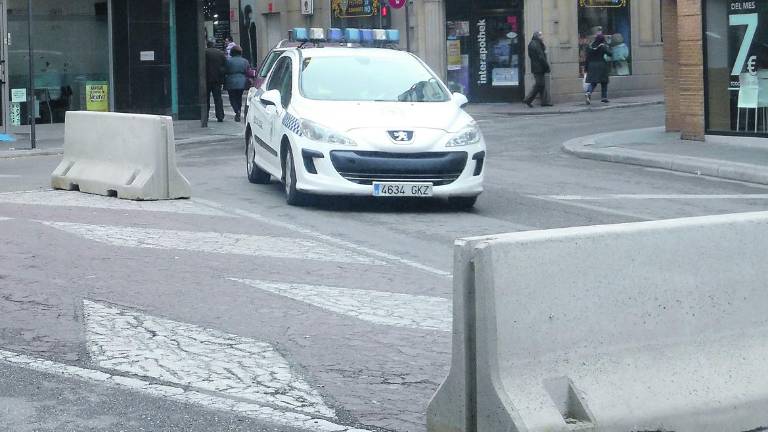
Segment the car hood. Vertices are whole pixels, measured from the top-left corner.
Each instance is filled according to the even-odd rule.
[[[448,132],[457,132],[473,119],[451,101],[443,102],[424,102],[420,103],[402,102],[348,102],[304,100],[296,110],[297,115],[301,118],[305,118],[342,132],[346,132],[356,129],[380,128],[389,130],[400,129],[436,129]]]

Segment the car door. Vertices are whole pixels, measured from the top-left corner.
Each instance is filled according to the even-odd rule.
[[[276,124],[275,119],[278,118],[281,107],[263,104],[258,97],[266,91],[273,90],[281,90],[284,79],[284,75],[291,72],[287,69],[285,60],[281,59],[275,65],[269,76],[265,86],[254,94],[253,99],[251,103],[253,116],[251,120],[252,130],[255,142],[256,161],[263,161],[263,167],[272,172],[276,172],[280,170],[279,152],[279,141],[273,144],[272,139],[274,132],[274,128]]]
[[[275,115],[272,119],[272,134],[270,142],[276,145],[275,150],[279,152],[284,132],[283,121],[291,102],[293,90],[293,70],[292,59],[289,57],[285,57],[280,60],[284,62],[284,68],[278,90],[280,91],[281,101],[281,105],[276,107]]]

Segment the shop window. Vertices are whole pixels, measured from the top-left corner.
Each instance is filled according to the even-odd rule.
[[[613,51],[613,56],[605,59],[609,62],[611,75],[620,76],[631,75],[632,71],[631,50],[631,27],[630,0],[579,0],[578,13],[580,68],[580,73],[583,77],[586,67],[586,55],[587,47],[594,41],[596,34],[603,34]]]
[[[48,2],[46,6],[34,1],[32,18],[34,31],[32,37],[34,50],[33,107],[37,123],[59,123],[64,121],[66,110],[80,110],[109,111],[109,60],[107,2],[102,0],[72,0],[65,2]],[[9,0],[7,4],[8,30],[10,40],[8,54],[8,79],[11,92],[9,112],[11,126],[27,124],[29,107],[24,96],[29,85],[29,61],[27,0]]]
[[[764,136],[768,136],[768,2],[762,1],[708,0],[705,5],[706,9],[705,33],[706,55],[705,60],[707,109],[706,114],[708,132]]]

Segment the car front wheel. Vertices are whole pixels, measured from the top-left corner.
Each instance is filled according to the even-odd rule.
[[[263,170],[254,162],[255,158],[255,148],[254,137],[249,133],[246,145],[246,149],[247,177],[250,182],[256,184],[268,184],[271,178],[270,174]]]
[[[286,153],[284,163],[284,185],[287,204],[295,206],[302,206],[307,204],[307,196],[296,189],[296,174],[294,161],[291,149],[289,147]]]

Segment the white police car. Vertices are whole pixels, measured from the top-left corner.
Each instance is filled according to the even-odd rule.
[[[307,195],[353,195],[383,197],[444,197],[456,208],[471,208],[483,190],[485,144],[478,126],[462,107],[468,101],[462,94],[451,94],[446,87],[422,61],[412,54],[395,49],[329,46],[290,48],[278,59],[261,87],[248,91],[245,133],[248,178],[252,183],[267,184],[273,176],[283,181],[288,204],[304,204]]]

